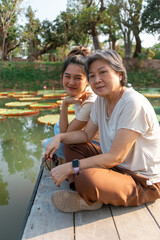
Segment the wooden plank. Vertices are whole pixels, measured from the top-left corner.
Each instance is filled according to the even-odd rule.
[[[76,240],[89,240],[87,239],[96,240],[102,240],[106,239],[117,240],[119,239],[110,211],[109,206],[104,205],[101,209],[94,211],[86,211],[80,212],[75,214],[75,228]]]
[[[139,207],[117,207],[111,206],[111,209],[119,235],[121,240],[136,240],[159,240],[160,238],[160,230],[152,216],[145,205],[143,205]]]
[[[60,188],[58,188],[52,183],[52,179],[50,178],[49,177],[49,171],[45,169],[44,170],[43,175],[41,180],[35,200],[25,228],[24,233],[22,239],[25,240],[25,239],[32,240],[32,239],[37,240],[50,240],[52,239],[57,240],[62,239],[69,240],[73,240],[74,238],[73,218],[73,214],[71,213],[63,213],[56,209],[52,203],[51,198],[52,194],[55,190],[64,189],[68,188],[68,185],[65,181]]]
[[[159,226],[160,228],[160,200],[159,198],[156,202],[152,203],[145,204],[147,205],[147,207],[155,219],[157,223]]]

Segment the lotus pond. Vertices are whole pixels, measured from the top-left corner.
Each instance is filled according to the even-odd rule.
[[[0,239],[5,240],[14,240],[18,237],[25,215],[34,187],[40,168],[42,156],[43,156],[44,152],[41,145],[41,141],[45,138],[50,138],[53,134],[53,126],[51,125],[38,123],[38,118],[45,115],[52,114],[57,114],[54,121],[56,122],[59,116],[59,109],[51,109],[40,107],[37,112],[32,115],[16,116],[6,116],[4,120],[0,120],[0,217]],[[153,97],[148,98],[151,103],[155,108],[155,110],[160,122],[160,97]],[[4,104],[11,102],[17,102],[17,98],[11,97],[7,98],[0,97],[0,108],[6,108]],[[143,93],[156,94],[160,94],[160,88],[158,89],[139,89],[137,90]],[[57,99],[53,99],[47,98],[45,102],[50,103],[56,103]],[[43,100],[39,97],[38,102],[44,104]],[[19,108],[24,109],[24,108],[31,109],[23,104],[24,105]]]

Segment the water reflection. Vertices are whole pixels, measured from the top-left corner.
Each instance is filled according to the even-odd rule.
[[[41,141],[45,138],[49,138],[53,132],[53,126],[48,126],[42,125],[37,123],[37,118],[42,115],[49,114],[51,111],[40,111],[39,115],[20,117],[14,117],[10,118],[8,117],[4,120],[0,121],[0,217],[0,239],[10,240],[12,235],[12,240],[17,239],[18,234],[29,202],[40,167],[42,157],[44,152],[41,146]],[[0,100],[0,108],[4,106],[5,102],[9,102],[11,99]],[[10,231],[8,231],[8,226],[10,226]]]
[[[3,179],[1,171],[0,174],[0,206],[4,205],[8,205],[9,198],[9,194],[6,188],[7,188],[8,184],[7,182],[3,182]]]

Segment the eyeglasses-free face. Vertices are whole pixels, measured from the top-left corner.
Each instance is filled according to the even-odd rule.
[[[83,68],[75,64],[71,64],[70,63],[64,72],[63,77],[63,84],[64,88],[66,91],[67,95],[72,96],[76,96],[82,93],[85,89],[88,84],[87,78],[85,74],[84,73]]]
[[[115,71],[106,61],[102,60],[94,60],[96,61],[92,62],[89,68],[89,82],[92,88],[92,89],[97,95],[105,97],[117,91],[117,89],[121,88],[121,86],[120,82],[122,78],[122,77],[121,73]]]

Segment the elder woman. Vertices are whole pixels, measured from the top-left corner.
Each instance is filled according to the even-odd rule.
[[[77,192],[71,191],[57,191],[53,193],[52,200],[55,206],[60,210],[64,212],[74,212],[84,210],[98,209],[104,204],[111,204],[117,206],[121,205],[126,206],[136,206],[153,201],[160,197],[160,130],[158,121],[154,110],[148,100],[142,95],[131,88],[126,88],[127,80],[127,75],[121,58],[118,53],[112,50],[105,51],[97,51],[88,57],[87,68],[88,79],[93,91],[98,95],[97,99],[92,108],[89,121],[83,130],[60,134],[54,137],[46,149],[46,156],[51,157],[58,148],[61,141],[65,143],[64,152],[67,163],[52,169],[51,174],[54,183],[58,186],[70,175],[74,175],[75,188]],[[90,143],[99,128],[100,148]]]

